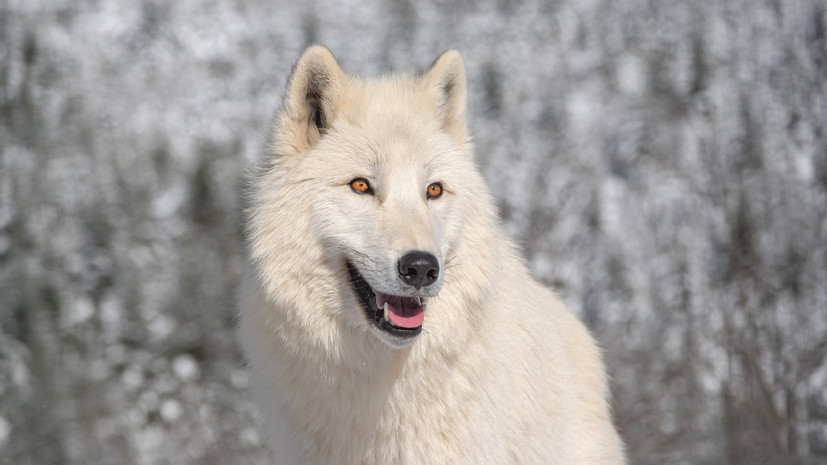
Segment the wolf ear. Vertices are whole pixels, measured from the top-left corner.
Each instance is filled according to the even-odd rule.
[[[323,46],[313,45],[304,52],[295,65],[287,83],[287,88],[277,123],[276,140],[285,145],[275,148],[279,154],[299,153],[314,145],[329,128],[335,116],[337,104],[342,88],[345,76],[331,52]]]
[[[445,132],[452,136],[459,142],[464,144],[468,140],[466,114],[466,81],[464,65],[461,55],[455,50],[448,50],[439,56],[425,73],[424,82],[426,90],[435,106],[438,115],[442,122],[442,127]]]

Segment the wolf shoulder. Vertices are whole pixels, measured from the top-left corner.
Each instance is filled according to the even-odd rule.
[[[544,412],[537,420],[550,426],[558,440],[561,434],[572,433],[569,444],[577,444],[577,459],[568,463],[597,464],[625,464],[623,445],[613,426],[609,384],[604,365],[602,351],[586,325],[572,312],[554,292],[529,276],[512,282],[495,300],[496,320],[489,342],[491,346],[489,353],[498,353],[506,363],[514,363],[510,368],[500,367],[496,371],[508,374],[509,391],[524,390],[521,394],[534,399],[532,408]]]

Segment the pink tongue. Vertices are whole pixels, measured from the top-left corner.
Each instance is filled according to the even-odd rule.
[[[398,309],[389,305],[388,310],[388,315],[392,323],[398,327],[405,328],[415,328],[422,325],[424,318],[424,312],[421,306],[406,308],[403,303],[403,309]]]
[[[424,320],[424,310],[419,298],[409,297],[393,296],[385,294],[379,292],[375,292],[377,310],[381,311],[387,304],[387,317],[393,325],[397,327],[411,329],[421,326]]]

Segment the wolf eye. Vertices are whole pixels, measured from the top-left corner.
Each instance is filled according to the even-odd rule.
[[[367,180],[363,178],[358,178],[350,181],[350,187],[356,192],[362,194],[372,194],[372,190]]]
[[[427,198],[430,199],[437,198],[441,196],[443,189],[442,185],[439,183],[433,183],[428,186],[427,191]]]

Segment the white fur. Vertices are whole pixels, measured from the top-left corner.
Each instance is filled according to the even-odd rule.
[[[250,264],[242,285],[240,338],[250,364],[253,395],[261,410],[264,427],[276,464],[506,464],[624,464],[623,448],[611,421],[606,378],[599,351],[587,331],[552,292],[535,282],[500,228],[491,197],[474,163],[465,123],[465,74],[458,52],[445,52],[424,75],[361,79],[344,74],[327,48],[309,47],[296,65],[275,126],[268,158],[253,181],[248,222]],[[349,259],[374,288],[387,293],[409,292],[396,277],[396,260],[408,250],[427,250],[439,259],[441,277],[428,293],[422,334],[410,344],[395,344],[369,322],[351,285],[344,261]],[[351,179],[368,178],[375,195],[358,194],[349,187]],[[445,191],[440,198],[426,199],[425,189],[432,182],[441,182]]]

